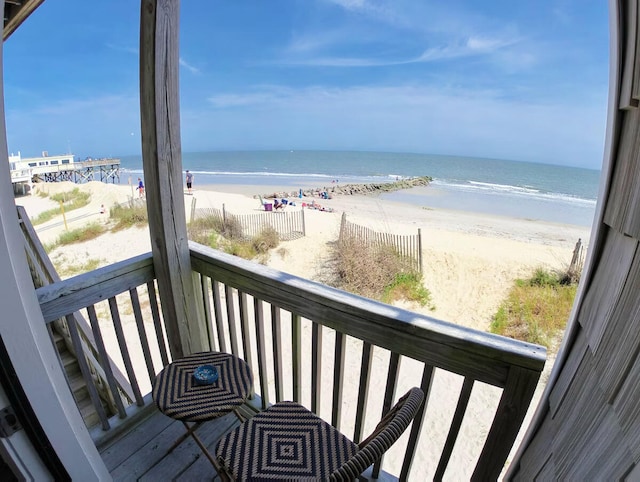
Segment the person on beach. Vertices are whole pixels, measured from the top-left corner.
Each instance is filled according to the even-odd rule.
[[[188,194],[192,194],[192,190],[193,174],[188,170],[186,170],[186,183]]]
[[[145,197],[144,196],[144,192],[145,188],[142,180],[140,179],[142,178],[138,178],[138,185],[137,189],[139,192],[139,198]]]

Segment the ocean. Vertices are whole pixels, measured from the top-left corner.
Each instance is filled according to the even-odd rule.
[[[404,177],[429,176],[434,180],[429,186],[381,194],[379,198],[431,208],[451,209],[586,226],[592,224],[597,199],[600,171],[589,169],[516,161],[440,155],[347,151],[239,151],[183,153],[183,168],[194,172],[194,187],[216,184],[238,184],[262,186],[294,191],[300,188],[331,186],[335,181],[340,184],[389,182]],[[134,179],[142,173],[142,161],[140,156],[126,156],[121,158],[121,182],[128,183],[125,173],[130,172]]]

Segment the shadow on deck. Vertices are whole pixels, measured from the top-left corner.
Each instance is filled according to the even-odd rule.
[[[154,408],[144,419],[140,420],[136,426],[100,447],[100,453],[114,481],[127,481],[131,480],[152,481],[170,480],[181,481],[206,480],[220,480],[215,470],[191,437],[187,438],[171,452],[167,453],[175,440],[185,433],[185,428],[181,422],[171,419]],[[218,441],[224,434],[240,423],[235,414],[231,413],[223,417],[204,423],[196,432],[212,453]]]

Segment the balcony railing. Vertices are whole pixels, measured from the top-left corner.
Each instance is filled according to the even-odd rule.
[[[358,442],[365,437],[398,396],[411,386],[420,386],[428,397],[408,432],[373,470],[374,477],[382,469],[403,479],[415,477],[441,479],[449,465],[468,467],[468,478],[487,480],[498,478],[525,416],[545,361],[544,348],[457,326],[350,294],[213,250],[190,242],[191,260],[202,296],[201,312],[211,350],[230,352],[246,360],[254,371],[256,402],[263,408],[279,400],[292,399],[304,404]],[[150,403],[150,388],[159,370],[170,361],[156,293],[151,255],[144,255],[37,289],[37,293],[47,323],[65,316],[71,325],[75,311],[86,311],[98,349],[98,358],[113,390],[112,397],[121,399],[116,417],[108,417],[97,391],[90,390],[102,422],[91,432],[98,445],[113,434],[127,429],[130,414]],[[125,372],[133,392],[135,404],[127,407],[109,370],[108,355]],[[489,399],[495,408],[490,418],[478,407]],[[121,353],[107,352],[105,338],[111,337]],[[88,366],[82,370],[89,387],[93,383]],[[441,438],[433,435],[442,424],[449,427]]]

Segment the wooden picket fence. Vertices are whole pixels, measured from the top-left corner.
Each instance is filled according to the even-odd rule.
[[[243,239],[250,239],[260,234],[265,228],[270,227],[274,229],[278,234],[281,241],[287,241],[301,238],[306,235],[304,214],[304,210],[269,212],[262,212],[254,214],[234,214],[226,210],[225,205],[222,205],[222,209],[214,208],[195,208],[195,203],[192,203],[191,220],[207,217],[216,217],[223,221],[232,219],[241,227]]]
[[[341,223],[339,237],[339,242],[348,237],[352,237],[361,241],[369,246],[392,246],[400,256],[409,262],[410,268],[421,273],[423,272],[421,230],[419,227],[416,235],[399,235],[395,234],[378,232],[366,227],[347,221],[346,217],[346,213],[343,213]]]

